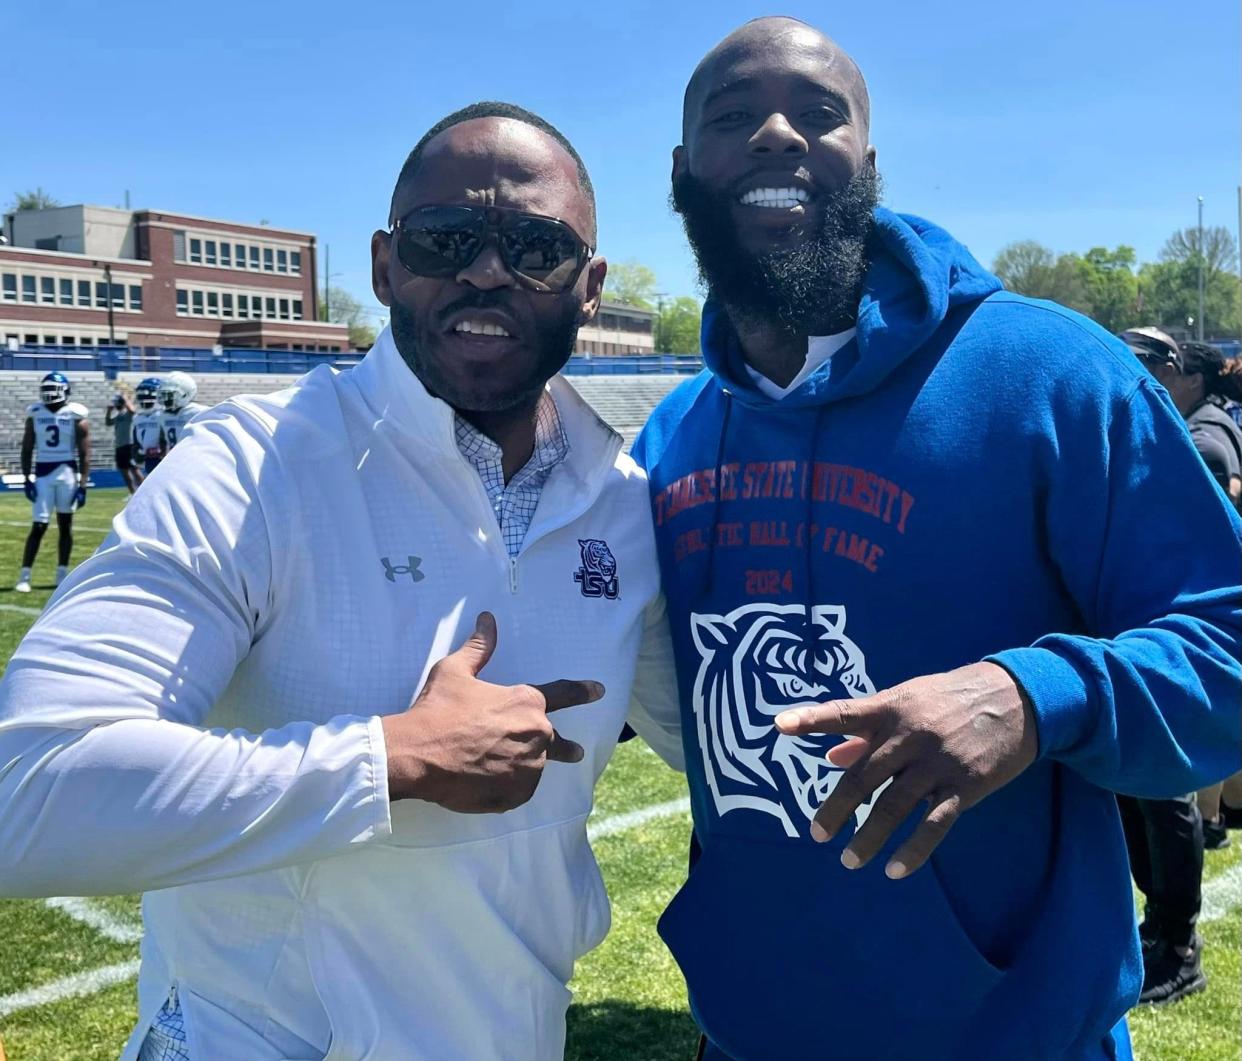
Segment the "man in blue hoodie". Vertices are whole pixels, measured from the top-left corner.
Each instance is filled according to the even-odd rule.
[[[707,1057],[757,1061],[818,1057],[946,1061],[1128,1058],[1124,1013],[1136,1000],[1143,975],[1115,791],[1156,798],[1200,788],[1239,767],[1239,523],[1203,468],[1169,399],[1116,338],[1063,307],[1011,295],[941,228],[879,207],[866,86],[854,62],[822,34],[795,20],[767,18],[746,24],[711,51],[690,79],[673,167],[674,198],[710,293],[702,324],[706,372],[677,390],[655,411],[634,451],[648,470],[674,643],[699,860],[659,926],[684,973]]]

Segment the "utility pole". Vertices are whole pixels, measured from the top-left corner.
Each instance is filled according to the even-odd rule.
[[[325,315],[325,320],[330,321],[330,307],[329,284],[331,275],[330,264],[330,245],[325,243],[324,295]]]
[[[664,292],[656,292],[655,296],[657,304],[657,314],[654,322],[653,335],[653,353],[662,354],[663,328],[662,324],[664,300],[668,294]]]
[[[1198,251],[1199,261],[1198,284],[1198,304],[1197,337],[1200,342],[1204,341],[1205,264],[1205,251],[1203,231],[1203,212],[1204,198],[1200,195],[1198,199]]]
[[[110,263],[105,263],[103,266],[106,290],[106,301],[108,318],[109,338],[109,345],[115,345],[114,316],[114,312],[112,292],[112,275]]]

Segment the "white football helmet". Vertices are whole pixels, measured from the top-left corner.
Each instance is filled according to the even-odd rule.
[[[171,373],[161,381],[158,392],[160,403],[166,411],[173,412],[179,411],[194,401],[197,393],[197,386],[192,377],[182,372],[176,371]]]

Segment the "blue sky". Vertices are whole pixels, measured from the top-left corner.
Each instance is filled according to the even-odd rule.
[[[960,0],[954,5],[897,0],[763,6],[731,0],[581,4],[322,2],[111,3],[45,2],[7,6],[2,65],[9,107],[0,130],[0,204],[38,184],[63,202],[120,205],[127,189],[135,205],[314,231],[331,249],[333,280],[371,305],[368,237],[384,218],[392,182],[409,147],[442,114],[479,98],[520,102],[555,122],[579,148],[598,188],[601,254],[649,264],[669,294],[694,294],[696,276],[677,221],[667,209],[669,151],[679,140],[680,100],[686,79],[701,55],[734,26],[763,13],[795,14],[829,32],[858,60],[873,97],[873,129],[889,206],[929,217],[949,229],[987,263],[1007,241],[1033,237],[1060,251],[1127,242],[1149,261],[1174,229],[1195,223],[1197,194],[1205,197],[1205,222],[1236,229],[1239,174],[1239,6],[1236,0],[1043,0],[1037,5]]]

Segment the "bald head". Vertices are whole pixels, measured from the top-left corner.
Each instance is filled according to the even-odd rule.
[[[785,16],[765,16],[746,23],[720,41],[698,64],[688,83],[683,102],[683,144],[689,140],[691,131],[700,119],[704,102],[715,92],[732,82],[775,68],[816,72],[847,96],[856,123],[865,141],[869,132],[870,102],[865,80],[855,61],[827,35],[800,20]]]

